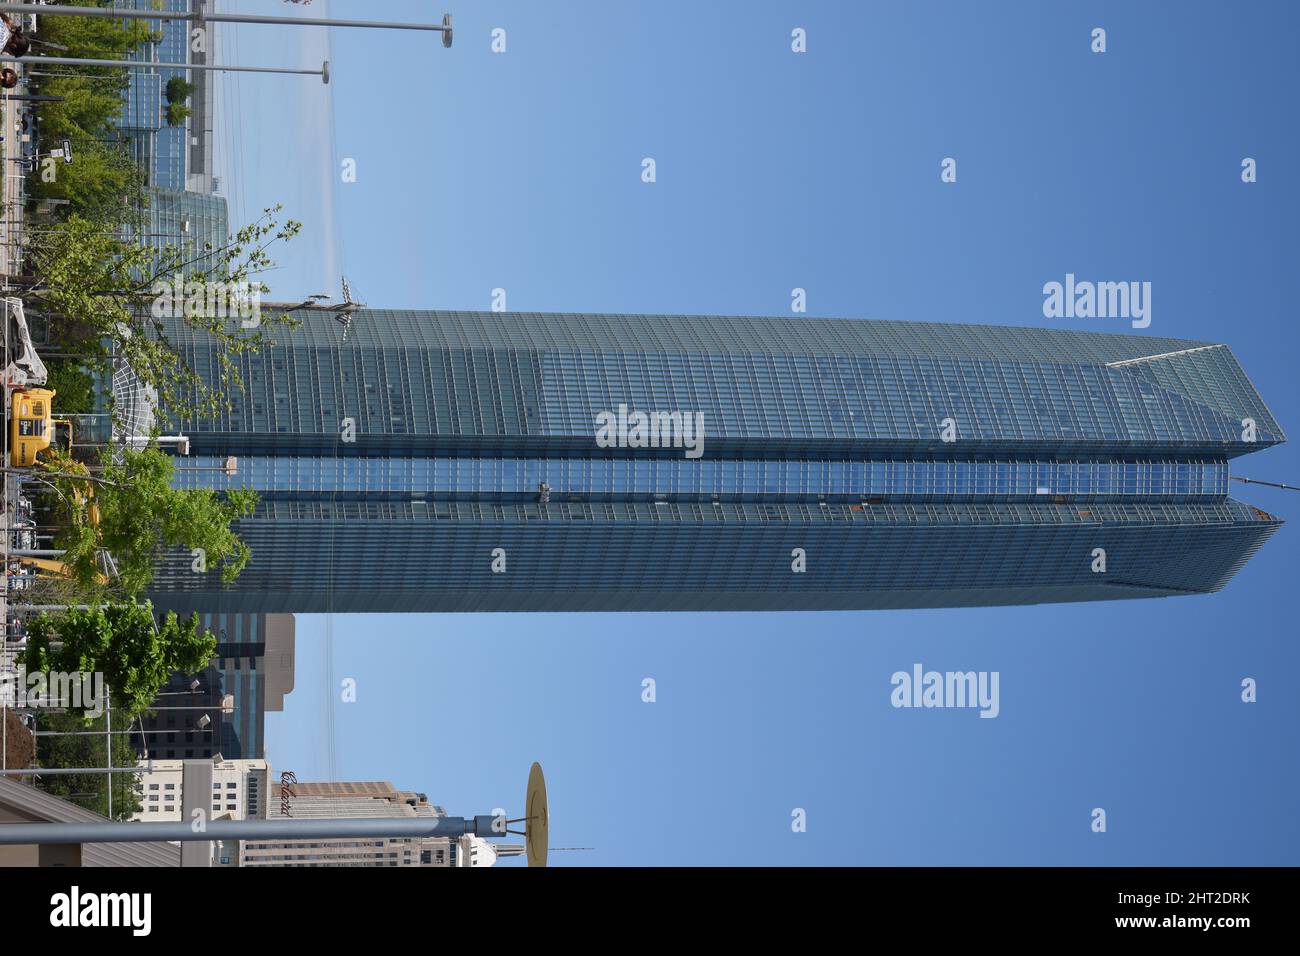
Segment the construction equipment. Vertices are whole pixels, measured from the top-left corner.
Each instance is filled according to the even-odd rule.
[[[88,501],[86,512],[86,518],[91,527],[97,527],[100,522],[100,510],[94,499],[94,487],[92,483],[86,482],[83,488],[75,485],[72,492],[78,505]]]
[[[44,558],[25,556],[18,556],[13,559],[21,565],[40,571],[44,571],[53,576],[67,579],[72,577],[71,569],[61,561]],[[97,572],[97,580],[102,584],[107,583],[108,579],[102,572]]]
[[[10,405],[10,464],[15,467],[30,467],[35,463],[39,454],[59,442],[57,433],[59,429],[66,428],[66,448],[70,451],[72,447],[72,423],[65,419],[53,418],[53,402],[55,391],[42,388],[23,388],[12,390]]]
[[[22,300],[15,297],[4,297],[1,301],[5,315],[5,321],[9,323],[9,344],[12,357],[5,368],[4,381],[9,388],[22,388],[46,385],[49,373],[34,348],[24,312]]]

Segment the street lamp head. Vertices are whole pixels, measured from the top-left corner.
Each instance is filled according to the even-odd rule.
[[[330,80],[330,65],[328,60],[323,62],[321,73],[323,84],[328,85]]]
[[[529,774],[525,799],[525,848],[528,867],[547,867],[549,843],[549,805],[545,780],[540,764],[534,761]]]
[[[451,48],[453,40],[453,23],[451,14],[445,14],[442,21],[442,25],[444,28],[442,32],[442,41],[444,48]]]

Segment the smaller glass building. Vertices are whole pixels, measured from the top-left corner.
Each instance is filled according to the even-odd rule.
[[[187,125],[167,125],[165,89],[168,80],[174,77],[186,78],[185,70],[160,70],[147,71],[132,69],[122,114],[117,124],[126,137],[131,157],[146,171],[148,184],[159,188],[179,191],[185,188],[187,176]],[[148,21],[150,29],[162,37],[159,41],[143,45],[128,56],[131,60],[162,63],[189,63],[189,23],[185,21]],[[126,9],[190,12],[192,0],[115,0],[113,6]]]
[[[204,272],[214,264],[216,258],[205,253],[205,249],[217,250],[225,245],[230,235],[227,200],[219,195],[154,188],[148,191],[148,205],[141,225],[142,233],[137,237],[141,244],[162,252],[169,247],[180,253],[183,261],[193,265],[184,273]]]

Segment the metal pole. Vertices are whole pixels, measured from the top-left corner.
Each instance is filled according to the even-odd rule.
[[[451,15],[446,13],[440,25],[370,21],[198,12],[136,10],[109,8],[65,6],[45,6],[35,10],[31,4],[11,2],[0,3],[0,13],[37,13],[41,16],[82,16],[120,19],[177,20],[198,22],[263,24],[268,25],[290,25],[435,31],[444,33],[444,45],[450,46],[452,31]]]
[[[110,821],[113,817],[113,797],[112,790],[113,780],[111,720],[111,695],[107,686],[105,686],[105,737],[107,760],[106,764],[107,770],[106,786],[107,798],[107,815]]]
[[[1300,490],[1298,487],[1281,483],[1259,480],[1238,476],[1229,476],[1234,480],[1244,483],[1262,485],[1287,490]]]
[[[275,818],[237,821],[211,820],[202,831],[195,832],[188,822],[0,823],[0,845],[91,843],[239,840],[308,840],[363,837],[458,837],[468,833],[484,837],[501,836],[492,827],[494,816],[479,816],[471,819],[447,817],[423,818]]]
[[[88,610],[95,606],[84,604],[44,604],[42,605],[12,605],[11,610],[32,611],[41,611],[39,612],[66,610]]]
[[[97,730],[85,731],[33,731],[34,736],[100,736],[101,732]],[[178,729],[168,729],[150,730],[148,734],[174,734],[190,732],[196,732],[191,728],[182,728]],[[137,731],[129,729],[110,731],[115,735],[131,735],[137,733]],[[210,731],[197,731],[201,733],[210,733]],[[119,771],[123,768],[115,768]]]
[[[117,767],[110,770],[105,768],[37,768],[32,768],[0,770],[0,776],[35,776],[58,775],[104,775],[128,773],[136,774],[149,772],[149,768],[125,768]],[[92,731],[96,735],[100,735],[100,731]],[[0,845],[5,841],[0,840]]]
[[[190,70],[314,75],[321,76],[324,83],[329,83],[329,62],[325,61],[320,70],[185,63],[171,63],[144,61],[34,56],[17,57],[0,54],[0,62],[7,62],[27,64],[55,64],[136,69]]]
[[[206,705],[184,706],[151,706],[145,709],[149,711],[207,711],[215,709],[220,709],[221,706],[219,702],[217,705],[208,704]]]

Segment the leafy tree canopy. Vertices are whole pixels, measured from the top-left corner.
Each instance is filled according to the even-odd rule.
[[[46,475],[56,491],[62,526],[54,541],[65,552],[62,559],[77,585],[93,594],[100,586],[99,550],[107,550],[113,557],[117,575],[109,587],[132,599],[149,586],[160,550],[169,548],[202,549],[207,567],[220,570],[223,582],[233,581],[246,565],[252,552],[231,527],[232,522],[253,512],[259,498],[252,490],[236,489],[220,494],[210,489],[179,489],[172,487],[173,459],[154,445],[141,449],[123,448],[119,460],[105,463],[93,482],[85,466],[52,449],[42,460]],[[92,520],[92,507],[98,514],[98,521]]]
[[[90,67],[69,67],[58,70],[60,76],[42,78],[40,93],[65,97],[64,101],[43,103],[40,130],[42,149],[50,149],[66,138],[83,147],[88,140],[110,136],[113,131],[113,121],[121,114],[123,95],[129,83],[127,70],[120,68]],[[160,39],[160,34],[150,30],[147,22],[78,17],[52,16],[41,18],[40,35],[42,40],[59,44],[68,49],[57,51],[61,56],[102,59],[124,59],[142,44]],[[110,6],[105,0],[99,0],[88,5]]]
[[[189,82],[180,76],[175,76],[168,80],[165,89],[165,94],[169,103],[182,103],[193,93],[196,88],[195,84]]]
[[[49,768],[97,768],[106,766],[106,738],[104,734],[107,714],[90,720],[75,712],[58,713],[43,710],[38,713],[37,730],[68,732],[101,731],[93,735],[44,736],[38,737],[37,766]],[[34,783],[40,789],[105,816],[109,816],[107,793],[109,774],[86,774],[46,775]],[[136,774],[111,774],[113,820],[129,820],[143,806],[135,789]],[[128,734],[116,732],[112,737],[113,767],[133,767],[139,758]],[[129,730],[134,716],[114,710],[111,716],[112,729],[116,731]]]
[[[29,294],[56,317],[62,343],[96,371],[109,375],[115,354],[126,361],[141,381],[157,391],[161,406],[175,419],[213,416],[229,406],[231,393],[242,386],[241,364],[245,355],[259,350],[272,341],[273,329],[298,324],[291,315],[267,311],[252,328],[232,309],[193,308],[173,301],[171,310],[159,308],[158,289],[182,275],[189,289],[220,286],[226,289],[245,288],[250,298],[270,291],[258,277],[275,265],[268,252],[275,243],[289,241],[299,233],[302,224],[292,220],[277,222],[280,206],[266,209],[260,219],[236,232],[221,246],[153,248],[119,236],[116,230],[90,217],[75,214],[33,239],[28,251],[40,285]],[[188,365],[170,338],[176,328],[176,319],[188,330],[213,337],[220,343],[215,381],[204,379]]]
[[[57,615],[43,614],[29,624],[27,644],[19,659],[29,674],[49,672],[102,674],[114,709],[134,717],[148,708],[174,671],[190,674],[201,672],[215,653],[217,639],[209,631],[201,631],[197,614],[182,623],[174,612],[169,612],[160,626],[156,624],[151,604],[135,602],[64,611]],[[83,700],[79,712],[99,710],[95,702]]]
[[[111,228],[139,221],[148,203],[144,172],[122,149],[94,140],[90,140],[73,146],[75,162],[68,164],[59,163],[54,169],[55,175],[48,180],[43,174],[29,178],[31,194],[38,200],[53,199],[65,200],[77,216]]]
[[[68,359],[52,358],[46,361],[48,376],[46,387],[56,392],[58,411],[61,416],[67,415],[86,414],[94,412],[94,385],[92,377],[79,363]]]

